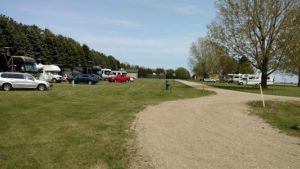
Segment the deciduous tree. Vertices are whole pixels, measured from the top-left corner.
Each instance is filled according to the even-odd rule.
[[[287,46],[290,41],[294,38],[294,34],[298,31],[295,23],[299,23],[299,14],[294,12],[299,7],[299,0],[218,0],[217,5],[219,15],[217,19],[210,27],[210,32],[213,38],[220,44],[226,47],[229,51],[230,55],[239,57],[243,56],[247,57],[254,67],[260,70],[262,74],[261,83],[264,88],[267,88],[267,76],[276,70],[281,63],[284,56],[285,56],[282,52]]]
[[[175,70],[176,76],[176,78],[181,79],[189,79],[190,78],[190,74],[188,70],[182,67],[180,67]]]
[[[227,50],[225,47],[221,46],[217,43],[213,42],[210,38],[206,37],[207,38],[200,38],[195,42],[193,42],[191,48],[191,52],[190,63],[192,67],[195,74],[204,78],[208,77],[208,75],[212,73],[221,75],[222,79],[226,74],[230,73],[234,73],[237,71],[238,67],[238,63],[235,59],[228,56]]]

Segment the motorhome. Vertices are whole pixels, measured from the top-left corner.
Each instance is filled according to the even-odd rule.
[[[101,80],[102,78],[102,70],[100,66],[82,66],[79,64],[80,65],[66,64],[57,64],[61,70],[61,74],[63,75],[63,79],[65,80],[69,80],[72,76],[77,76],[81,74],[92,74],[96,75],[98,80]]]
[[[98,80],[101,80],[102,78],[102,70],[100,66],[93,66],[89,67],[82,67],[83,69],[82,73],[85,74],[92,74],[96,75]]]
[[[58,83],[62,81],[62,76],[60,75],[61,71],[61,70],[58,66],[54,65],[46,65],[38,64],[37,66],[39,74],[39,80],[45,80],[43,81]]]
[[[239,80],[238,84],[241,85],[259,85],[261,82],[261,74],[256,75],[252,74],[245,74],[245,76],[244,74],[240,80]],[[267,85],[273,85],[274,83],[274,76],[268,76],[267,79]]]
[[[12,72],[23,72],[32,73],[36,73],[37,69],[36,68],[36,63],[34,59],[30,57],[24,56],[1,56],[0,61],[1,62],[0,67],[0,71],[3,72],[11,71]]]

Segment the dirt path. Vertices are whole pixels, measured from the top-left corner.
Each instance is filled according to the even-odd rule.
[[[300,169],[300,139],[295,137],[288,136],[271,127],[256,116],[249,114],[249,109],[245,103],[252,100],[257,100],[261,99],[261,95],[211,88],[209,90],[217,91],[217,95],[192,99],[166,102],[155,106],[151,106],[139,113],[135,127],[137,134],[138,156],[132,167],[134,169],[154,168],[155,169],[217,169],[221,168],[230,169],[289,169]],[[296,98],[267,96],[266,99],[279,100],[300,100]],[[197,83],[182,81],[180,82],[196,87],[201,87]]]

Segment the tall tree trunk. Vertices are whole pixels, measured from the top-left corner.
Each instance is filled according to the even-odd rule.
[[[268,72],[268,63],[267,59],[264,59],[263,64],[262,62],[261,73],[262,73],[261,78],[261,84],[262,88],[266,89],[268,88],[267,84]]]
[[[298,70],[298,87],[300,87],[300,67]]]
[[[268,88],[267,83],[267,79],[268,75],[267,77],[267,71],[262,71],[261,80],[261,84],[262,88],[267,89]]]

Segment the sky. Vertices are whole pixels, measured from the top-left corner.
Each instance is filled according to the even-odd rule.
[[[189,69],[188,60],[191,43],[198,38],[206,35],[207,31],[207,25],[215,18],[216,12],[213,0],[110,0],[25,0],[0,0],[0,13],[10,17],[19,22],[30,25],[34,24],[42,28],[48,28],[54,33],[73,38],[81,44],[86,44],[91,48],[100,52],[113,56],[122,62],[126,62],[130,64],[153,68],[175,69],[179,67],[184,67]]]

